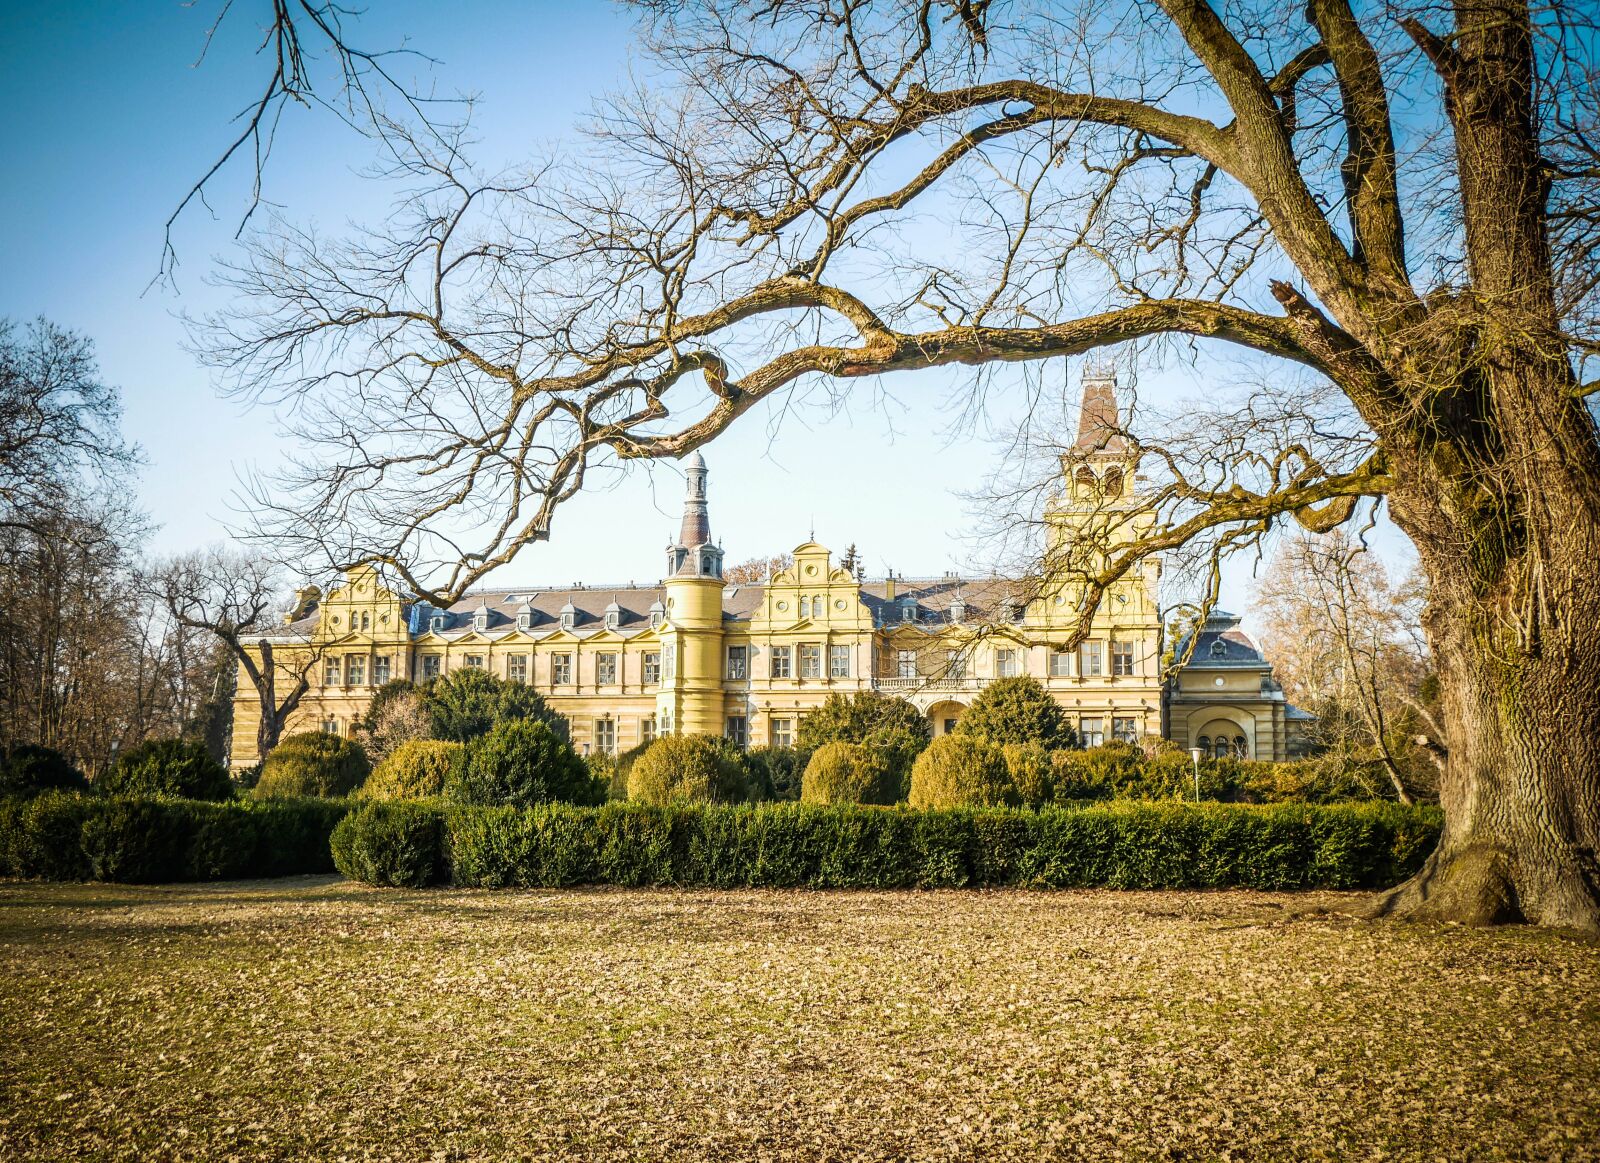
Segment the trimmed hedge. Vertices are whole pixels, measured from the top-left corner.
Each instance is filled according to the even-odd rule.
[[[280,800],[266,803],[202,801],[47,793],[30,799],[0,798],[0,875],[49,880],[83,880],[143,883],[258,878],[334,871],[328,841],[335,824],[350,808],[344,800]]]
[[[1169,889],[1244,887],[1269,890],[1379,888],[1399,882],[1418,869],[1438,839],[1443,817],[1436,808],[1375,804],[1323,806],[1124,803],[1035,812],[1004,809],[929,811],[800,805],[650,805],[613,803],[597,809],[554,804],[525,809],[438,806],[377,804],[359,809],[339,828],[339,868],[348,875],[378,883],[444,883],[482,887],[558,887],[577,884],[648,886],[875,888],[989,887]]]

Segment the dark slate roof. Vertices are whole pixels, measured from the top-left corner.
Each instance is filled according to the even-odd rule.
[[[1188,666],[1193,669],[1234,668],[1260,668],[1268,665],[1258,646],[1248,635],[1238,628],[1240,617],[1218,610],[1212,613],[1202,628]],[[1180,652],[1186,644],[1186,639],[1178,644]]]
[[[887,598],[888,580],[862,582],[861,598],[879,625],[903,622],[902,610],[909,600],[916,610],[914,622],[923,623],[947,623],[954,620],[950,610],[958,598],[966,605],[962,621],[977,622],[1001,620],[1004,603],[1009,597],[1018,601],[1018,615],[1025,604],[1018,583],[1006,578],[966,579],[950,575],[934,579],[894,578],[895,598]]]
[[[475,614],[485,606],[489,612],[488,633],[515,628],[519,613],[526,604],[533,611],[532,628],[535,632],[559,628],[561,611],[570,603],[574,612],[574,630],[579,631],[603,628],[606,609],[614,603],[619,609],[618,630],[624,633],[648,628],[650,607],[655,602],[665,603],[665,590],[660,584],[647,586],[601,587],[578,586],[536,589],[516,587],[471,591],[448,608],[447,631],[470,629]]]

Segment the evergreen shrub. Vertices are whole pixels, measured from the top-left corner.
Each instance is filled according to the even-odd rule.
[[[503,680],[481,668],[465,667],[428,681],[419,689],[431,719],[431,733],[434,738],[464,743],[487,734],[499,724],[510,721],[535,720],[545,722],[561,739],[569,736],[566,719],[550,708],[541,695],[526,684]]]
[[[349,807],[346,801],[329,799],[215,802],[156,797],[91,796],[57,792],[26,799],[0,799],[0,874],[48,880],[90,880],[141,883],[250,878],[327,872],[333,869],[329,846],[330,833]]]
[[[85,790],[89,786],[86,778],[62,753],[51,748],[28,744],[21,744],[0,755],[0,796],[30,795],[49,790]]]
[[[811,757],[811,751],[802,748],[767,746],[748,749],[741,757],[745,772],[748,798],[755,801],[795,801],[801,799],[803,775]]]
[[[957,733],[984,740],[994,745],[1015,744],[1035,744],[1047,750],[1075,747],[1077,740],[1076,733],[1062,707],[1037,679],[1030,676],[1015,676],[995,680],[983,689],[961,717],[956,726]]]
[[[677,802],[733,802],[745,798],[745,777],[739,756],[724,739],[708,735],[672,735],[659,737],[633,765],[628,776],[628,800],[663,806]]]
[[[605,786],[598,782],[564,736],[556,732],[546,721],[534,719],[501,721],[484,735],[467,742],[460,761],[451,767],[444,792],[450,801],[467,804],[528,806],[551,800],[593,805],[605,800]]]
[[[804,771],[800,802],[821,805],[844,804],[892,804],[898,797],[898,783],[892,779],[889,761],[881,754],[861,743],[831,742],[822,745],[813,753]]]
[[[1173,889],[1244,887],[1267,890],[1383,888],[1414,874],[1436,842],[1443,820],[1437,808],[1374,803],[1323,806],[1119,803],[1072,808],[925,811],[802,804],[717,805],[680,803],[665,806],[614,802],[595,809],[552,803],[530,808],[371,804],[341,827],[335,845],[341,870],[372,883],[433,883],[432,876],[465,887],[558,887],[575,884],[707,887],[911,888],[1008,886]],[[365,816],[404,808],[404,817]]]
[[[367,804],[345,816],[333,830],[329,843],[335,868],[347,877],[378,886],[419,888],[442,882],[445,876],[442,812],[433,805],[394,801]]]
[[[931,739],[931,728],[926,717],[908,700],[868,690],[851,695],[831,694],[822,705],[801,719],[795,738],[800,750],[812,751],[828,743],[839,742],[863,745],[878,753],[887,762],[890,784],[885,788],[889,803],[902,798],[912,765]]]
[[[108,795],[142,797],[163,797],[219,801],[233,798],[234,787],[226,771],[209,753],[203,743],[170,738],[146,741],[123,753],[96,782],[95,790]]]
[[[1001,747],[1005,764],[1016,802],[1023,806],[1039,807],[1053,799],[1054,779],[1052,754],[1039,744],[1033,743],[1026,744],[1010,743]]]
[[[323,732],[305,732],[284,737],[272,750],[262,764],[261,775],[251,793],[258,799],[348,796],[360,788],[370,773],[370,766],[363,749],[353,741]]]
[[[360,798],[374,800],[419,799],[443,796],[447,780],[455,766],[462,761],[464,747],[460,743],[431,740],[413,740],[401,744],[385,759],[376,766],[359,791]]]
[[[1012,790],[1004,755],[1000,749],[981,738],[957,733],[938,737],[917,759],[912,770],[909,801],[911,807],[921,809],[998,806],[1005,803]]]

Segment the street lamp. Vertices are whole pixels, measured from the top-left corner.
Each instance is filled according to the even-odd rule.
[[[1199,747],[1194,747],[1189,750],[1193,763],[1193,773],[1196,804],[1200,802],[1199,767],[1201,759],[1205,755],[1205,751]]]

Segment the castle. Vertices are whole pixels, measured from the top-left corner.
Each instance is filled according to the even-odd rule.
[[[314,678],[285,730],[352,734],[379,686],[398,677],[420,682],[459,668],[480,668],[510,681],[532,684],[571,724],[571,738],[581,753],[615,753],[669,732],[723,734],[740,746],[791,745],[801,719],[830,695],[875,690],[905,698],[926,715],[935,735],[951,731],[972,699],[996,677],[1032,675],[1065,707],[1085,746],[1157,735],[1219,755],[1285,760],[1306,715],[1287,704],[1267,662],[1233,616],[1216,611],[1203,626],[1185,667],[1163,680],[1159,558],[1151,558],[1106,592],[1084,641],[1069,651],[1063,644],[1079,615],[1072,583],[1023,586],[1006,579],[864,579],[852,561],[837,562],[828,548],[809,540],[793,548],[792,565],[755,584],[726,584],[722,549],[711,537],[706,463],[697,451],[686,462],[687,491],[678,536],[668,548],[665,579],[653,585],[616,588],[503,586],[471,592],[446,610],[391,592],[371,567],[358,567],[326,596],[308,589],[284,624],[265,633],[279,658],[316,654]],[[1133,513],[1137,460],[1119,431],[1114,379],[1107,369],[1086,373],[1077,439],[1047,521],[1056,547],[1111,512]],[[231,764],[255,764],[259,708],[255,688],[241,672],[235,699]],[[1136,517],[1116,524],[1124,537],[1140,535]]]

